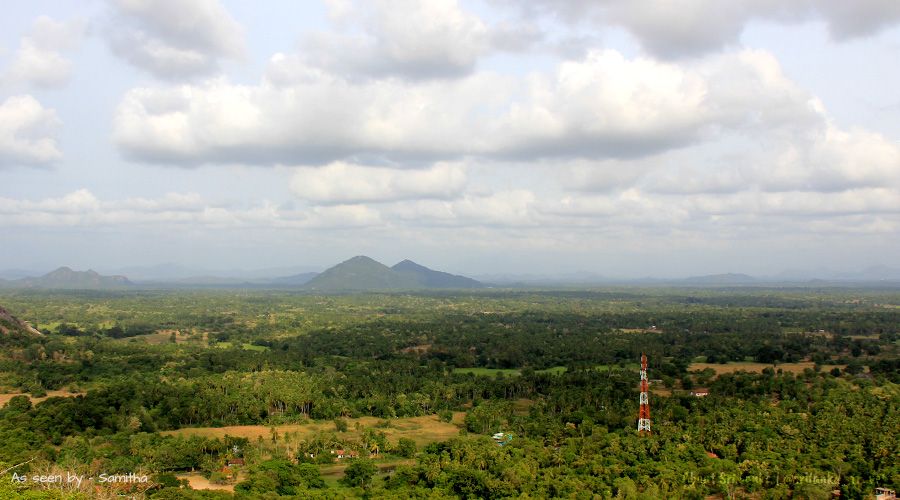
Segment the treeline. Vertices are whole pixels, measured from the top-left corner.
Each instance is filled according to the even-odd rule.
[[[636,404],[630,370],[593,370],[555,376],[538,375],[496,380],[481,376],[473,379],[520,384],[523,391],[537,390],[525,412],[498,395],[486,392],[467,413],[465,429],[479,436],[503,430],[514,437],[502,448],[486,437],[463,437],[427,446],[414,465],[400,467],[384,480],[372,480],[363,487],[375,497],[411,497],[435,495],[488,498],[523,496],[546,498],[575,496],[580,491],[592,491],[608,497],[700,498],[758,492],[765,498],[824,497],[836,488],[849,498],[861,497],[877,485],[890,485],[900,479],[900,460],[896,453],[896,430],[900,425],[900,394],[880,389],[865,379],[838,380],[825,373],[726,374],[711,384],[709,397],[653,397],[653,434],[639,437],[633,429]],[[113,404],[112,399],[102,400],[88,396],[67,407],[55,398],[32,407],[25,397],[16,398],[0,412],[0,426],[4,457],[33,456],[36,450],[44,460],[111,471],[151,470],[156,472],[198,470],[215,471],[236,448],[250,454],[254,443],[238,439],[177,438],[145,433],[141,416],[110,409],[110,419],[101,430],[68,428],[71,433],[52,445],[39,432],[69,412],[75,420],[90,412],[83,406]],[[256,493],[305,494],[305,488],[327,489],[312,468],[296,468],[286,462],[255,467],[239,492]],[[312,436],[282,459],[303,461],[310,450],[328,450]],[[303,381],[295,375],[267,373],[256,379],[244,380],[246,384],[286,382],[293,385]],[[118,398],[144,396],[123,389]],[[294,411],[302,409],[302,397],[295,401]],[[271,392],[269,401],[278,401],[277,391]],[[207,402],[201,393],[197,402]]]
[[[258,371],[263,369],[320,370],[330,367],[343,370],[353,367],[347,360],[401,361],[398,366],[413,363],[423,367],[435,362],[445,367],[530,368],[537,370],[561,366],[572,369],[633,362],[645,351],[650,356],[652,367],[674,377],[683,374],[689,360],[704,355],[709,362],[756,360],[765,363],[797,362],[808,358],[822,364],[859,359],[861,364],[877,365],[883,346],[892,349],[900,319],[895,312],[844,313],[843,319],[823,317],[822,324],[833,322],[848,330],[869,332],[870,337],[860,338],[824,333],[812,328],[785,334],[808,320],[803,314],[734,312],[719,311],[700,314],[644,312],[596,315],[531,312],[494,314],[450,314],[424,321],[383,318],[348,325],[314,329],[306,334],[276,338],[253,338],[252,343],[265,349],[258,351],[242,349],[237,341],[234,348],[209,349],[202,345],[148,344],[111,342],[99,336],[69,338],[53,335],[17,340],[0,360],[0,370],[18,378],[20,388],[34,386],[50,389],[135,374],[169,373],[173,376],[197,377],[229,371]],[[875,371],[896,378],[896,368],[882,362]],[[667,359],[678,368],[674,371],[663,366]],[[640,332],[620,330],[641,324]]]

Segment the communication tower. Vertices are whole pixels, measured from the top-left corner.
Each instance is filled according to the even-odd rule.
[[[647,363],[647,359],[646,355],[642,353],[641,358],[640,381],[640,404],[638,424],[638,431],[641,435],[650,434],[651,430],[650,412],[648,390]]]

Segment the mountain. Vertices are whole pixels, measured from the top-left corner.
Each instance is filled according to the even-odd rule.
[[[408,277],[418,283],[420,287],[431,288],[479,288],[483,286],[481,283],[473,279],[466,277],[433,270],[407,259],[395,264],[391,269],[398,273]]]
[[[395,289],[450,288],[471,288],[483,286],[478,281],[465,277],[433,270],[406,259],[391,268],[366,256],[357,256],[330,268],[310,279],[304,287],[311,290],[328,291],[349,291]]]
[[[66,289],[119,289],[129,287],[134,284],[123,276],[103,276],[92,270],[84,271],[75,271],[67,267],[61,267],[41,277],[27,278],[5,282],[7,287]]]
[[[0,335],[20,334],[29,335],[42,335],[40,332],[27,323],[18,319],[3,307],[0,307]]]
[[[366,256],[356,256],[324,271],[311,280],[305,285],[306,289],[328,291],[355,290],[402,289],[421,288],[415,278],[398,272]]]

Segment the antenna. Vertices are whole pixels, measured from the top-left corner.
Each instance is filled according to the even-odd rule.
[[[647,359],[646,355],[642,353],[641,358],[640,381],[640,405],[638,422],[637,426],[639,434],[644,435],[649,435],[651,431],[650,410],[649,404],[647,368]]]

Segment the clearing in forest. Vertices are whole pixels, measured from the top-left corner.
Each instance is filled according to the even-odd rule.
[[[687,370],[692,371],[702,371],[709,368],[715,371],[717,375],[739,372],[739,371],[760,373],[767,368],[772,368],[786,372],[797,374],[803,373],[806,368],[814,369],[816,363],[809,361],[804,362],[786,363],[779,363],[775,365],[769,363],[747,362],[730,362],[725,364],[713,363],[692,363]],[[835,367],[843,369],[846,365],[821,365],[821,371],[829,371]]]
[[[402,437],[414,440],[418,446],[446,440],[458,435],[461,423],[465,415],[465,412],[455,412],[451,423],[443,422],[435,415],[389,419],[382,419],[374,417],[347,418],[348,431],[336,434],[350,438],[358,438],[361,434],[355,430],[358,422],[360,429],[375,428],[384,433],[389,440],[394,442]],[[259,438],[267,439],[271,437],[272,426],[264,425],[245,425],[242,426],[184,428],[165,432],[161,434],[186,436],[197,435],[207,437],[223,438],[224,436],[243,437],[253,441]],[[290,433],[302,439],[318,432],[328,432],[335,431],[334,421],[317,421],[304,424],[291,424],[274,426],[277,433],[282,436]],[[387,421],[390,426],[382,427],[377,424]]]
[[[14,397],[21,395],[28,396],[33,405],[52,397],[74,397],[79,395],[83,395],[86,393],[75,393],[63,390],[53,390],[51,391],[46,391],[46,396],[36,397],[30,395],[30,394],[21,392],[4,394],[0,394],[0,409]]]

